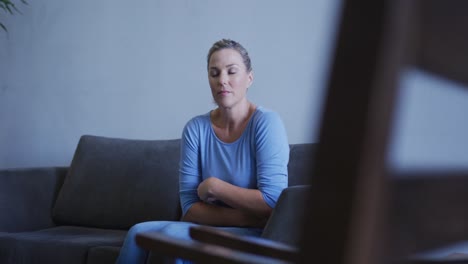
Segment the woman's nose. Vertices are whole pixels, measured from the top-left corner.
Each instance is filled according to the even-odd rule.
[[[219,82],[222,84],[227,84],[228,78],[227,74],[222,74],[224,73],[220,74],[219,78]]]

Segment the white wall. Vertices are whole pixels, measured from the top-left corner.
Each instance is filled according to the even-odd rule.
[[[29,2],[28,6],[17,4],[23,15],[0,16],[10,33],[0,32],[0,168],[59,165],[68,165],[81,135],[90,134],[114,137],[149,139],[163,139],[178,138],[186,121],[195,115],[205,113],[214,107],[207,82],[206,65],[206,54],[211,44],[221,38],[232,38],[243,44],[251,53],[256,81],[249,91],[249,98],[256,103],[275,110],[281,115],[286,125],[290,143],[316,142],[322,98],[340,3],[338,0],[317,0],[271,1],[249,0],[230,1],[216,0],[144,0],[132,2],[117,0],[90,1],[45,0]]]
[[[194,115],[204,113],[213,108],[206,76],[206,54],[211,44],[220,38],[227,37],[240,41],[251,53],[256,80],[248,93],[253,102],[277,110],[286,124],[290,143],[313,142],[317,140],[318,125],[325,82],[340,5],[340,0],[316,0],[272,1],[250,0],[228,1],[218,0],[142,0],[134,3],[118,0],[90,1],[44,0],[29,2],[28,6],[17,4],[23,15],[5,16],[2,12],[1,21],[9,28],[9,34],[0,31],[0,168],[57,165],[68,165],[81,135],[88,134],[116,137],[150,139],[178,138],[186,121]],[[389,165],[399,169],[426,168],[468,168],[468,91],[459,85],[410,68],[403,76],[389,156]]]

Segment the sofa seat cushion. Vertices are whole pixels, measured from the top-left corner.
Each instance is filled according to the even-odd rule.
[[[98,246],[89,249],[88,254],[87,260],[86,264],[114,264],[116,261],[120,252],[121,247],[117,246]]]
[[[24,263],[30,264],[37,263],[60,264],[64,263],[71,264],[77,263],[81,264],[86,263],[89,249],[98,246],[109,246],[120,247],[125,239],[126,231],[120,230],[111,230],[79,227],[67,226],[61,226],[32,232],[12,233],[3,233],[0,237],[0,263],[5,264],[13,263],[17,264]]]
[[[55,222],[61,225],[71,225],[118,229],[127,229],[137,223],[152,220],[178,220],[180,216],[180,210],[178,186],[178,176],[180,153],[180,139],[170,140],[144,140],[122,139],[91,136],[82,136],[79,142],[63,185],[60,191],[53,210],[53,217]]]

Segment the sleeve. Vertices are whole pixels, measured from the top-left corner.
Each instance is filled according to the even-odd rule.
[[[182,214],[185,215],[191,206],[200,200],[197,193],[197,188],[201,181],[201,175],[199,151],[199,131],[196,122],[190,120],[184,128],[181,139],[181,148],[179,170],[179,191]]]
[[[288,186],[288,170],[287,168],[289,160],[289,145],[285,128],[282,121],[277,113],[273,112],[264,112],[259,118],[255,129],[257,172],[257,180],[258,188],[261,192],[266,203],[272,208],[274,208],[282,190]]]

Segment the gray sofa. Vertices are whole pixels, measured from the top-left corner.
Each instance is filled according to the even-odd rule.
[[[179,220],[181,212],[179,203],[178,184],[179,139],[169,140],[139,140],[110,138],[86,135],[81,137],[72,161],[69,167],[55,167],[0,170],[0,263],[62,263],[99,264],[114,263],[129,227],[139,222],[154,220]],[[289,186],[307,184],[316,144],[290,144]]]

